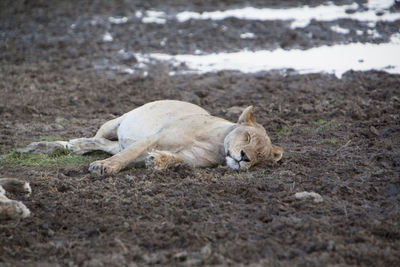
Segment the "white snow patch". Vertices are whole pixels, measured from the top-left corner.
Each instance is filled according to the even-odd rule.
[[[183,22],[191,19],[200,20],[222,20],[229,17],[233,17],[245,20],[287,20],[292,21],[291,28],[306,27],[312,19],[320,21],[330,21],[340,19],[352,19],[362,21],[369,21],[374,24],[378,21],[394,21],[400,19],[400,13],[392,13],[386,12],[380,16],[376,15],[377,11],[381,11],[391,6],[395,2],[392,0],[373,0],[368,3],[369,10],[363,11],[357,11],[351,14],[345,12],[348,10],[354,10],[359,7],[357,3],[349,5],[336,6],[331,1],[330,4],[313,7],[305,6],[293,8],[278,9],[266,8],[260,8],[248,7],[236,9],[232,9],[221,11],[216,11],[197,13],[199,12],[184,11],[177,14],[176,17],[178,21]]]
[[[122,18],[114,17],[109,17],[108,20],[110,23],[115,24],[123,24],[127,22],[128,20],[128,18],[126,17],[120,17]]]
[[[237,70],[247,73],[272,70],[277,69],[294,69],[301,73],[312,73],[323,72],[332,73],[340,78],[347,70],[363,71],[375,69],[376,70],[384,70],[391,73],[400,73],[400,34],[392,35],[391,43],[373,44],[365,44],[359,43],[343,44],[331,46],[324,46],[303,50],[298,49],[288,50],[279,49],[272,51],[263,50],[259,51],[243,51],[231,53],[225,53],[194,55],[172,55],[157,53],[147,55],[135,54],[140,62],[145,63],[151,60],[171,61],[173,65],[178,66],[183,62],[193,73],[199,73],[214,72],[224,70]]]
[[[165,12],[160,11],[148,10],[147,12],[146,10],[146,14],[143,18],[142,16],[142,22],[145,23],[166,24],[166,16]]]
[[[137,11],[136,10],[135,15],[137,18],[142,18],[143,14],[141,11]]]
[[[390,39],[390,43],[398,45],[400,45],[400,33],[395,33],[393,34],[392,34]]]
[[[364,11],[357,10],[360,6],[356,3],[338,6],[331,2],[327,4],[313,7],[305,6],[290,8],[262,8],[248,7],[216,11],[204,12],[200,12],[184,11],[176,14],[175,18],[180,22],[184,22],[190,20],[222,20],[231,17],[246,20],[259,20],[263,21],[270,20],[283,20],[292,21],[291,28],[305,27],[314,19],[320,21],[330,21],[340,19],[352,19],[362,21],[369,21],[374,26],[377,21],[394,21],[400,19],[400,13],[383,12],[383,14],[377,15],[377,13],[388,9],[394,4],[394,0],[370,0],[367,4],[368,9]],[[135,16],[142,19],[142,23],[150,23],[165,24],[167,19],[173,17],[173,15],[167,15],[165,12],[157,10],[148,10],[146,11],[136,11]],[[109,21],[113,23],[126,23],[127,17],[118,18],[109,17]],[[355,10],[355,13],[346,13],[347,10]]]
[[[396,1],[392,0],[369,0],[367,5],[369,9],[376,10],[378,11],[390,8],[394,3]]]
[[[133,69],[129,68],[122,68],[120,71],[120,73],[125,74],[133,74],[135,71]]]
[[[349,34],[350,32],[350,30],[346,28],[343,28],[337,25],[333,26],[330,27],[332,31],[334,31],[338,33],[345,34]]]
[[[107,32],[103,35],[102,40],[105,42],[109,42],[113,41],[113,39],[112,35],[108,32]]]
[[[242,33],[240,36],[241,39],[251,39],[255,38],[255,34],[250,32],[246,32],[248,33]]]
[[[90,25],[92,26],[96,26],[98,24],[98,20],[97,19],[93,19],[90,21]]]
[[[160,43],[160,45],[164,47],[165,46],[167,42],[167,38],[163,38]]]
[[[368,29],[367,32],[370,36],[371,34],[374,39],[380,38],[382,37],[376,29]]]

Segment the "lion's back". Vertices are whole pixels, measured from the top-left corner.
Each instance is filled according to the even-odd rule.
[[[126,147],[131,143],[149,136],[153,135],[162,130],[165,126],[177,121],[181,118],[189,115],[204,114],[209,114],[206,110],[196,105],[187,102],[172,100],[162,100],[148,103],[131,111],[124,115],[124,117],[118,129],[118,137],[121,149]]]

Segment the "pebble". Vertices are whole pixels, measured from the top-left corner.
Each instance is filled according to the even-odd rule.
[[[321,195],[317,193],[313,192],[312,192],[302,191],[304,192],[299,192],[295,194],[295,198],[298,199],[314,198],[313,199],[313,200],[316,204],[317,203],[323,202],[323,199]]]

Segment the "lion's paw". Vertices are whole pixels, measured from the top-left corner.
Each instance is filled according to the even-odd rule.
[[[165,168],[162,163],[161,156],[160,158],[160,153],[156,152],[150,152],[146,158],[145,160],[145,164],[147,168],[153,168],[159,170],[163,169]]]
[[[1,218],[10,219],[22,219],[27,217],[30,216],[31,212],[30,211],[22,202],[8,199],[4,200],[0,199],[0,220]]]
[[[149,168],[153,168],[157,170],[162,170],[170,167],[174,165],[178,165],[183,162],[182,161],[174,155],[172,153],[163,151],[153,151],[149,153],[145,160],[146,167]]]
[[[75,154],[77,154],[81,155],[91,151],[91,147],[89,146],[91,142],[90,143],[90,138],[79,138],[75,139],[69,140],[67,144],[66,145],[67,150]]]
[[[119,164],[117,162],[106,159],[107,160],[102,160],[96,161],[91,163],[89,167],[89,171],[93,174],[101,176],[106,175],[114,174],[119,172],[121,168]]]

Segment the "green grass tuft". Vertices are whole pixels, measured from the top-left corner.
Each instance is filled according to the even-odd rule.
[[[330,130],[334,130],[340,127],[343,124],[341,124],[336,120],[332,120],[328,121],[321,119],[312,123],[312,127],[308,127],[304,129],[303,128],[303,133],[324,133]]]
[[[291,136],[292,133],[291,132],[289,128],[290,127],[284,126],[282,128],[274,130],[276,131],[274,132],[278,135],[286,136],[287,137]]]
[[[81,166],[86,165],[93,161],[98,159],[98,157],[91,155],[85,156],[72,154],[66,150],[59,150],[50,155],[34,153],[18,153],[14,151],[4,155],[0,155],[0,166],[12,166],[16,167],[21,166],[26,166],[30,167],[35,166]]]
[[[48,142],[59,141],[63,139],[59,137],[47,136],[43,136],[45,137],[41,137],[38,141],[40,142],[41,141],[46,141]]]
[[[331,129],[335,129],[339,127],[340,125],[338,121],[336,120],[332,120],[328,121],[320,119],[321,120],[317,120],[319,121],[314,122],[315,127],[316,125],[317,130],[322,132],[323,131]]]
[[[331,138],[329,139],[325,139],[319,142],[319,144],[326,145],[328,145],[337,146],[338,142],[339,141],[335,138]]]

